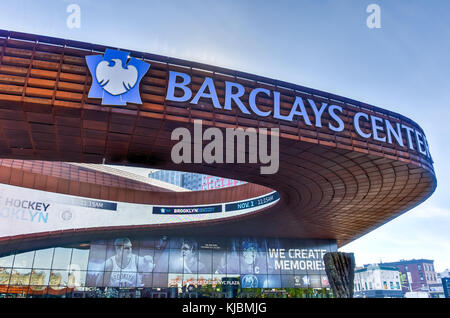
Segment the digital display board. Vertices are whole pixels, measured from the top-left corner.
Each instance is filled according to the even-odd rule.
[[[225,212],[236,211],[246,209],[253,208],[269,204],[279,199],[280,197],[278,192],[274,192],[270,194],[263,197],[258,198],[240,202],[236,203],[225,204]]]
[[[203,206],[181,207],[153,207],[153,214],[192,214],[213,213],[217,213],[222,212],[222,205],[216,205],[212,206]]]
[[[197,222],[232,217],[256,211],[265,207],[276,203],[279,199],[279,194],[276,192],[242,201],[227,202],[208,205],[163,206],[148,204],[139,204],[124,202],[114,202],[74,196],[18,187],[9,185],[0,184],[0,238],[4,237],[56,231],[60,231],[101,227],[134,226],[158,224],[168,224],[188,222]]]

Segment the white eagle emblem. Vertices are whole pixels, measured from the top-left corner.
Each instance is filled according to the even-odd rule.
[[[137,82],[138,76],[138,71],[134,65],[128,65],[124,68],[120,59],[111,59],[114,65],[110,66],[108,61],[102,61],[97,65],[96,70],[96,77],[98,82],[103,89],[109,93],[114,96],[123,94],[129,90],[134,87]]]

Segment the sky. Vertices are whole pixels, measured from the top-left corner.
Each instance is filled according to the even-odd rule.
[[[450,21],[447,14],[450,10],[450,1],[403,0],[389,1],[296,0],[290,1],[226,0],[164,0],[160,1],[66,0],[0,0],[5,3],[0,12],[0,29],[18,31],[100,44],[180,58],[242,71],[309,87],[354,99],[402,114],[418,123],[425,131],[433,158],[438,185],[434,194],[425,202],[388,223],[343,247],[339,251],[355,253],[356,265],[405,259],[432,259],[438,272],[450,267],[450,169],[447,161],[450,156],[450,127],[448,123],[450,98]],[[366,10],[369,4],[376,4],[380,7],[381,28],[369,28],[366,22],[370,14]],[[70,4],[77,4],[81,10],[79,28],[69,28],[67,21],[70,15],[66,10]]]

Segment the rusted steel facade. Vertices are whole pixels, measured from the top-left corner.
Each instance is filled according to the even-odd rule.
[[[339,247],[359,237],[419,204],[432,194],[437,184],[431,159],[406,147],[363,138],[356,133],[350,118],[360,111],[397,123],[405,124],[423,133],[416,123],[398,114],[346,98],[292,84],[226,69],[140,52],[131,52],[131,56],[152,64],[140,85],[142,105],[129,104],[121,107],[102,106],[100,99],[88,99],[91,78],[85,59],[86,55],[103,54],[105,46],[0,30],[0,158],[0,182],[8,184],[55,192],[108,200],[148,204],[203,204],[244,199],[268,193],[274,189],[280,193],[281,201],[273,207],[230,220],[195,223],[163,229],[178,233],[202,235],[249,235],[256,236],[336,239]],[[169,154],[175,142],[170,139],[171,132],[178,127],[192,128],[194,119],[202,119],[204,126],[224,129],[229,127],[280,128],[280,166],[277,174],[269,176],[260,175],[259,166],[252,164],[173,164]],[[227,110],[214,108],[210,100],[202,98],[197,105],[166,100],[169,71],[188,73],[192,79],[191,88],[194,94],[200,87],[205,76],[213,77],[219,99],[223,104],[225,80],[243,84],[246,90],[242,100],[247,101],[251,88],[261,87],[281,92],[281,112],[287,114],[296,97],[341,106],[345,129],[341,132],[330,131],[324,125],[332,119],[327,114],[323,116],[324,127],[309,126],[297,118],[290,122],[243,113],[237,108]],[[190,193],[172,193],[148,186],[130,183],[109,177],[86,177],[75,167],[60,162],[118,163],[165,169],[198,172],[251,182],[234,188]],[[71,233],[44,233],[38,241],[36,236],[4,239],[2,245],[17,241],[43,242],[53,237],[64,238],[68,241],[90,238],[92,232],[75,231]],[[103,234],[159,231],[158,227],[98,229]],[[259,96],[256,101],[263,112],[274,108],[273,100]],[[368,122],[361,127],[369,129]],[[309,119],[314,122],[312,112]]]

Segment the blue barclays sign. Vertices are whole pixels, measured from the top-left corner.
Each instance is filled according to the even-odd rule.
[[[92,77],[92,83],[88,97],[91,98],[102,98],[102,105],[117,105],[122,106],[128,103],[142,104],[139,91],[139,83],[150,68],[150,64],[132,57],[128,62],[129,52],[119,51],[110,49],[106,49],[104,56],[102,55],[96,55],[86,56],[86,61]]]

